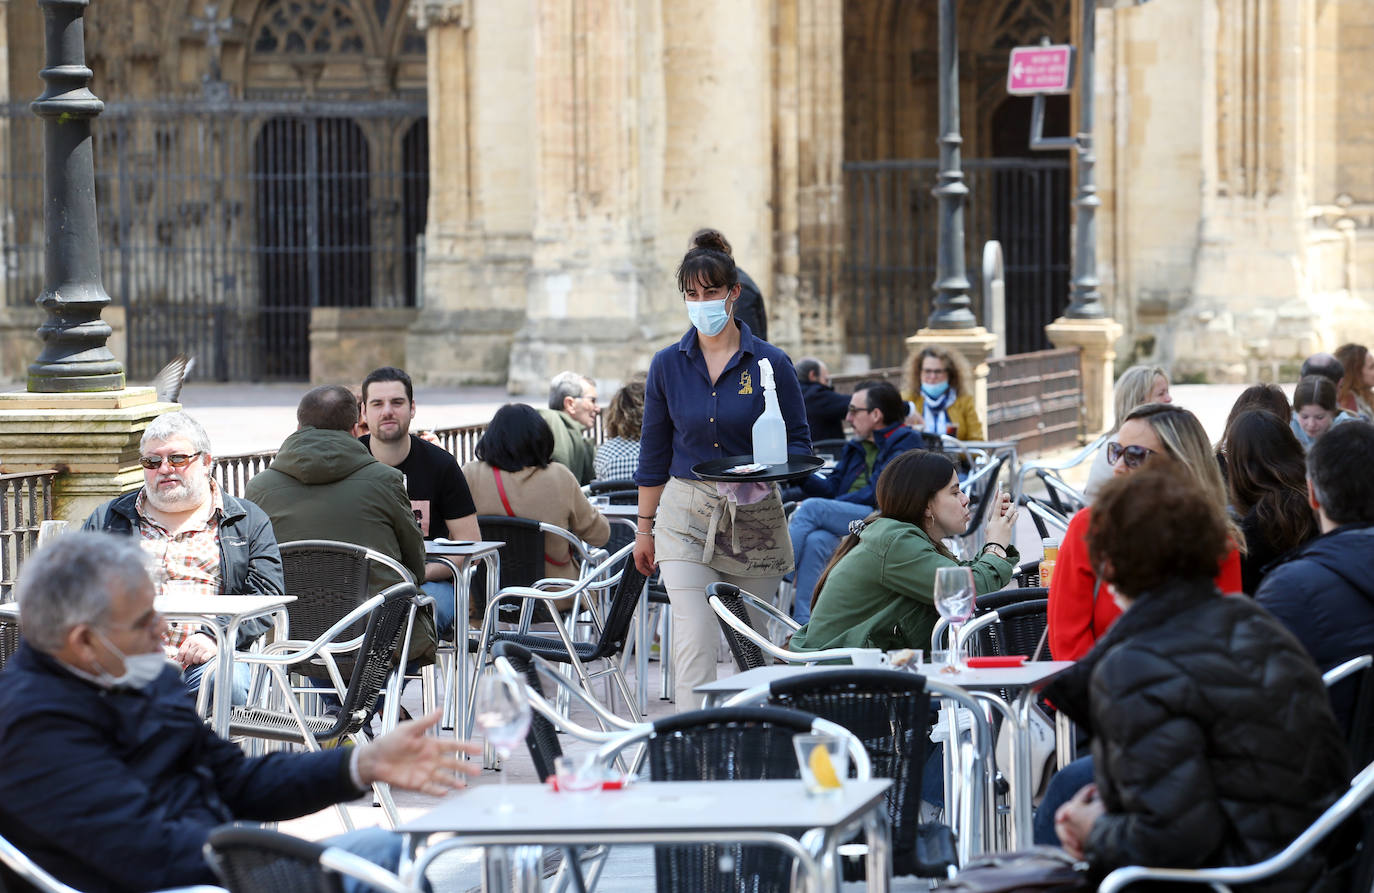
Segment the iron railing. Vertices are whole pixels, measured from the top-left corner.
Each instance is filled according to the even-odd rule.
[[[127,370],[131,380],[146,380],[179,351],[197,355],[203,375],[221,380],[308,379],[310,308],[337,306],[413,306],[418,302],[417,241],[425,226],[428,192],[428,132],[424,97],[349,102],[299,99],[241,100],[212,103],[198,97],[151,102],[108,102],[92,128],[103,280],[114,301],[126,308]],[[23,102],[0,107],[0,301],[11,306],[32,304],[43,283],[42,124]]]
[[[40,529],[44,521],[53,520],[53,480],[57,472],[53,470],[35,471],[0,475],[0,602],[12,600],[14,587],[22,562],[36,548]]]
[[[872,366],[880,368],[901,364],[906,355],[905,337],[926,325],[933,301],[938,239],[938,203],[931,191],[938,181],[938,162],[934,158],[844,163],[847,239],[844,272],[847,350],[868,355]],[[962,165],[969,194],[965,217],[967,267],[973,296],[978,293],[983,245],[993,239],[1001,242],[1005,256],[1006,350],[1014,355],[1050,347],[1042,328],[1062,313],[1068,299],[1070,170],[1065,159],[969,159]]]

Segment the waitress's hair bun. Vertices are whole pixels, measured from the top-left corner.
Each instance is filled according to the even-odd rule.
[[[733,258],[731,245],[720,231],[708,228],[696,231],[691,238],[691,247],[719,251]]]
[[[691,248],[687,252],[676,274],[679,290],[685,293],[689,287],[733,287],[740,279],[732,256],[730,244],[718,230],[704,229],[694,233],[690,241]]]

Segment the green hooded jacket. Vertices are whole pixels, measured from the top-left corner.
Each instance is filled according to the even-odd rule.
[[[590,483],[595,477],[594,464],[595,444],[584,435],[585,428],[566,412],[549,409],[538,409],[539,413],[548,425],[554,437],[554,449],[552,460],[568,467],[582,486]]]
[[[930,648],[930,636],[939,616],[932,603],[935,572],[939,567],[966,566],[972,569],[977,593],[983,594],[1003,588],[1009,580],[1020,554],[1012,546],[1006,560],[988,552],[971,562],[958,562],[940,553],[926,533],[914,524],[882,517],[867,525],[860,535],[860,542],[831,569],[812,611],[810,621],[792,635],[789,646],[793,651],[811,651],[842,647],[888,648]]]

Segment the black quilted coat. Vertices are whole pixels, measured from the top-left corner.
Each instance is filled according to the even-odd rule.
[[[1303,647],[1280,624],[1246,597],[1222,597],[1208,580],[1173,584],[1138,598],[1083,660],[1051,681],[1046,693],[1050,700],[1093,733],[1096,782],[1107,813],[1092,828],[1085,850],[1096,873],[1127,865],[1189,868],[1244,864],[1259,861],[1286,845],[1346,789],[1351,773],[1346,749],[1316,667]],[[1245,888],[1284,891],[1306,890],[1324,866],[1311,859],[1269,883]]]

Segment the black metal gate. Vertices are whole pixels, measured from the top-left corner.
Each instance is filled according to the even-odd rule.
[[[937,183],[938,163],[934,158],[844,163],[847,239],[845,266],[847,351],[867,354],[873,367],[899,366],[906,357],[905,339],[927,323],[933,298],[938,238],[938,203],[931,191]],[[1009,355],[1050,348],[1042,328],[1062,313],[1068,299],[1070,168],[1067,160],[976,159],[962,162],[969,195],[965,215],[966,262],[975,312],[981,317],[981,252],[987,240],[1000,240],[1005,256],[1007,345]]]
[[[203,99],[149,103],[109,103],[93,129],[103,280],[114,301],[126,307],[129,379],[146,381],[172,356],[184,350],[197,356],[202,374],[219,380],[308,379],[310,309],[331,306],[412,306],[417,303],[416,240],[424,228],[429,190],[426,104],[421,98],[366,102],[269,100],[209,104]],[[3,300],[12,306],[32,302],[41,289],[43,256],[41,125],[24,104],[10,104],[0,121],[0,149],[7,160],[0,182]]]

